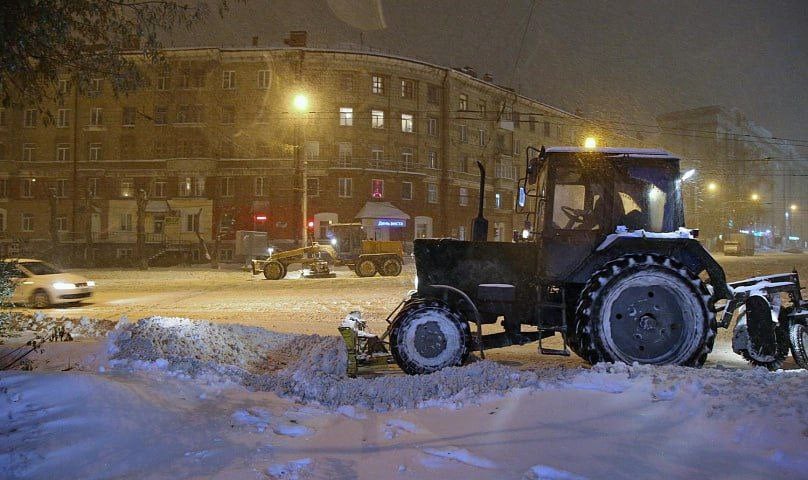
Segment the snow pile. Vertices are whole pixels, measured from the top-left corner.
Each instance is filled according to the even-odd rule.
[[[62,328],[74,338],[87,337],[100,337],[105,335],[116,326],[116,321],[100,319],[92,319],[84,316],[77,320],[64,317],[50,317],[41,312],[37,312],[33,315],[19,312],[9,312],[5,318],[7,331],[12,335],[24,332],[37,332],[49,337],[55,328]]]

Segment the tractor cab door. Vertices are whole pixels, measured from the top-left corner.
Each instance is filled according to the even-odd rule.
[[[590,156],[583,160],[573,156],[564,156],[555,161],[550,160],[547,179],[545,205],[543,211],[543,226],[541,248],[543,277],[552,280],[563,281],[592,253],[608,231],[612,231],[614,227],[611,222],[613,205],[610,185],[612,180],[611,172],[605,168],[602,159]]]
[[[334,239],[336,239],[335,249],[338,254],[340,259],[344,261],[351,261],[356,259],[360,255],[364,238],[364,233],[360,225],[354,226],[342,226],[333,228]]]

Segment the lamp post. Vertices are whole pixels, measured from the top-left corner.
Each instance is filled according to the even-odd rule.
[[[303,93],[298,93],[293,97],[292,105],[295,112],[294,135],[294,142],[295,164],[299,172],[298,178],[302,181],[300,190],[301,194],[301,209],[300,213],[301,217],[301,247],[306,247],[308,238],[307,229],[307,168],[306,161],[301,150],[301,141],[300,126],[302,119],[302,115],[308,111],[308,98]]]

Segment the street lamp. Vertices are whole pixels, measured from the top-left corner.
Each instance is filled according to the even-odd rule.
[[[790,209],[792,212],[796,212],[798,208],[796,204],[791,204],[790,207]]]
[[[597,146],[597,140],[594,136],[590,136],[585,138],[584,143],[584,148],[587,149],[595,149]]]
[[[718,187],[718,185],[714,182],[709,182],[707,186],[707,190],[712,193],[716,192]]]
[[[292,102],[293,109],[297,112],[294,125],[294,133],[295,165],[300,171],[299,177],[301,180],[301,212],[301,247],[306,247],[308,238],[307,223],[307,166],[301,151],[301,139],[300,130],[301,116],[307,112],[309,103],[307,96],[299,92],[293,97]]]
[[[759,194],[755,193],[752,193],[750,197],[751,200],[755,202],[759,201],[760,199],[760,198]]]

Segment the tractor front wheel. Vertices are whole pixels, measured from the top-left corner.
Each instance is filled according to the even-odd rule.
[[[469,329],[461,314],[441,301],[419,299],[410,301],[409,305],[404,306],[394,320],[390,336],[391,352],[396,362],[403,371],[409,374],[424,374],[431,373],[450,366],[459,366],[465,358],[468,348]]]
[[[271,280],[277,280],[281,279],[286,276],[287,271],[286,267],[281,263],[277,261],[269,261],[265,266],[263,270],[264,275],[266,279]]]
[[[362,277],[373,277],[377,272],[377,268],[374,262],[370,259],[364,258],[366,259],[360,259],[356,265],[355,270],[357,276]]]
[[[659,255],[626,255],[608,263],[591,277],[581,293],[576,311],[576,324],[569,345],[577,354],[590,363],[621,361],[630,364],[637,362],[643,364],[701,366],[712,349],[717,328],[713,311],[709,308],[710,296],[705,284],[677,260]]]
[[[402,264],[400,260],[396,258],[388,258],[382,262],[380,270],[380,274],[383,276],[397,276],[401,273],[402,269]]]

